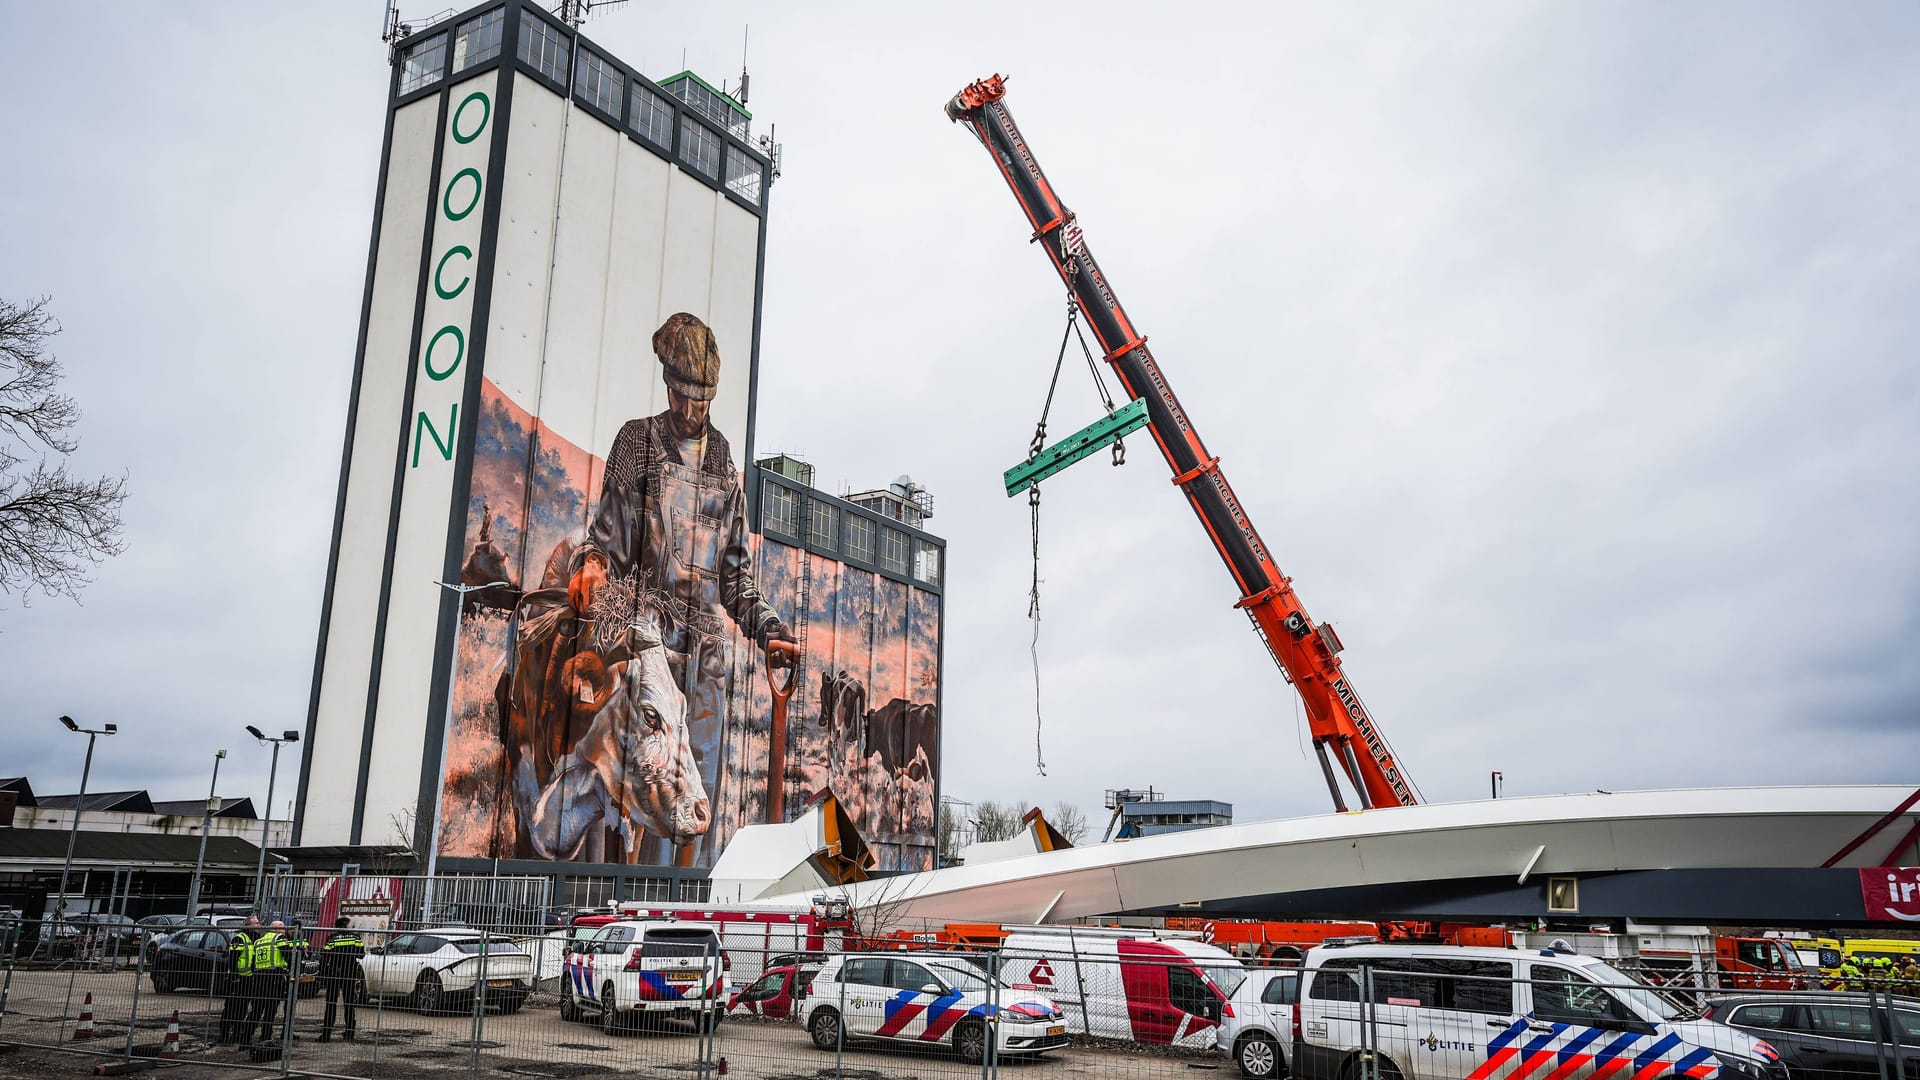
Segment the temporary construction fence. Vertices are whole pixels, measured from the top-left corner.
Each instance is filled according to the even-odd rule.
[[[1744,992],[1707,998],[1705,1017],[1637,982],[1546,977],[1526,952],[1318,962],[1302,996],[1300,968],[1201,963],[1177,950],[1107,947],[1108,938],[1154,946],[1153,936],[1075,935],[1062,947],[953,948],[895,934],[887,951],[843,951],[839,940],[682,921],[620,919],[592,927],[548,928],[544,919],[518,926],[442,926],[402,919],[382,930],[358,931],[367,951],[337,980],[316,971],[328,931],[286,927],[288,976],[236,975],[229,950],[239,926],[192,925],[141,943],[119,967],[80,955],[33,960],[32,941],[54,928],[31,923],[7,942],[0,984],[0,1042],[129,1060],[172,1053],[199,1065],[372,1080],[413,1075],[819,1078],[1114,1076],[1147,1079],[1192,1076],[1195,1067],[1310,1080],[1816,1080],[1920,1080],[1920,1002],[1891,986],[1868,993]]]

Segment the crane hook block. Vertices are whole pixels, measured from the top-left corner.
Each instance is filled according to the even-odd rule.
[[[1044,479],[1097,452],[1104,447],[1150,423],[1145,400],[1135,399],[1092,424],[1005,471],[1003,478],[1008,496],[1013,497],[1034,486]]]

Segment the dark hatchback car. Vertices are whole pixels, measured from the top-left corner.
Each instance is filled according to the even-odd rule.
[[[229,992],[233,977],[229,952],[232,936],[238,928],[210,928],[203,925],[191,925],[166,937],[157,947],[149,964],[149,972],[155,992],[165,993],[187,988],[206,990],[222,995]],[[313,997],[321,988],[309,962],[301,965],[299,997]]]
[[[1763,1038],[1779,1052],[1794,1076],[1829,1080],[1900,1075],[1892,1055],[1897,1052],[1904,1063],[1904,1076],[1920,1077],[1920,1000],[1897,998],[1890,1017],[1884,998],[1871,1004],[1866,993],[1834,992],[1811,994],[1737,995],[1712,998],[1706,1002],[1706,1017]]]
[[[232,976],[228,952],[232,931],[225,929],[191,926],[173,933],[158,945],[150,962],[149,972],[155,991],[165,993],[182,988],[210,989],[217,994],[227,994]]]

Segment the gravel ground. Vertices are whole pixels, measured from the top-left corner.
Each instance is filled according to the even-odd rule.
[[[553,995],[537,994],[515,1016],[487,1015],[476,1046],[471,1013],[429,1016],[390,1006],[360,1008],[358,1039],[318,1042],[321,1002],[301,1001],[296,1013],[291,1071],[368,1078],[451,1077],[474,1067],[489,1080],[547,1080],[631,1076],[693,1080],[716,1074],[723,1058],[729,1076],[751,1080],[821,1080],[835,1076],[835,1054],[816,1050],[796,1023],[730,1016],[709,1046],[688,1024],[665,1024],[663,1030],[605,1035],[595,1023],[561,1021]],[[97,1036],[89,1043],[59,1042],[70,976],[64,972],[16,972],[0,1033],[0,1079],[41,1080],[92,1075],[95,1066],[120,1059],[125,1051],[133,985],[128,973],[73,976],[73,1003],[63,1028],[70,1038],[86,993],[93,992]],[[174,1009],[180,1011],[182,1055],[153,1073],[168,1080],[206,1080],[280,1076],[279,1063],[251,1064],[243,1050],[210,1045],[221,1003],[202,992],[154,993],[143,984],[133,1042],[136,1059],[156,1053]],[[1149,1079],[1237,1074],[1222,1055],[1081,1038],[1072,1046],[1034,1058],[1002,1062],[1000,1075],[1027,1080],[1097,1077]],[[972,1080],[983,1071],[932,1049],[861,1046],[840,1054],[848,1080]]]

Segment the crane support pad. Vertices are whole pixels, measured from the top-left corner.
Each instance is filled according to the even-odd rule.
[[[1144,399],[1135,399],[1092,424],[1042,451],[1037,455],[1006,470],[1003,477],[1008,497],[1016,496],[1043,480],[1148,424],[1150,420]]]

